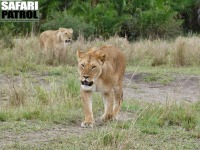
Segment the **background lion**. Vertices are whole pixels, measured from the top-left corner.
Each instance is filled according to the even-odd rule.
[[[45,51],[49,50],[47,49],[54,49],[52,50],[60,49],[58,50],[62,49],[65,49],[66,45],[70,44],[72,40],[73,33],[73,29],[69,28],[71,29],[64,28],[60,28],[57,30],[48,30],[41,33],[39,38],[40,42],[40,47]]]
[[[125,58],[124,54],[118,49],[112,46],[104,46],[99,49],[91,48],[87,52],[77,51],[78,63],[78,71],[80,75],[81,87],[81,98],[83,102],[85,117],[85,119],[80,126],[84,127],[93,126],[94,122],[93,114],[92,109],[92,92],[96,91],[101,93],[103,98],[104,106],[104,113],[101,118],[101,119],[105,121],[116,118],[119,111],[121,107],[123,91],[122,92],[123,82],[123,78],[125,70],[125,64],[126,66]]]

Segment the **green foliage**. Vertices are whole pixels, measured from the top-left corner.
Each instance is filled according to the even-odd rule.
[[[175,18],[176,14],[173,10],[166,8],[167,9],[162,9],[150,10],[142,12],[139,15],[138,21],[139,31],[140,36],[145,37],[150,37],[154,38],[159,37],[166,37],[175,35],[180,34],[181,28],[180,29],[181,21],[176,21]]]
[[[102,3],[97,4],[95,7],[92,7],[89,3],[83,2],[82,3],[78,2],[74,3],[74,4],[70,11],[71,14],[78,16],[87,22],[90,23],[94,24],[94,25],[96,29],[96,33],[95,31],[96,36],[100,36],[107,37],[115,35],[115,34],[120,32],[122,23],[126,20],[130,18],[130,15],[127,15],[123,14],[123,10],[124,10],[126,5],[124,0],[122,7],[121,5],[121,1],[115,1],[114,3],[110,2]]]
[[[39,7],[41,15],[41,19],[43,20],[47,18],[48,18],[48,17],[52,12],[59,11],[59,10],[62,11],[65,9],[66,9],[71,5],[72,1],[73,0],[67,0],[67,2],[62,0],[39,0]]]
[[[40,9],[40,13],[43,15],[40,17],[45,18],[47,18],[49,14],[50,14],[54,11],[56,10],[57,12],[59,9],[60,4],[61,6],[61,1],[57,0],[50,0],[52,1],[46,0],[40,0],[39,3]]]
[[[134,40],[138,38],[148,38],[152,39],[159,38],[166,38],[176,36],[182,33],[187,32],[199,32],[198,17],[197,12],[200,1],[198,0],[178,0],[176,1],[170,0],[167,1],[163,0],[112,0],[106,1],[102,0],[97,1],[85,0],[78,0],[74,1],[70,0],[66,1],[58,0],[39,0],[40,21],[39,23],[23,22],[0,23],[0,31],[5,27],[13,34],[27,35],[31,32],[35,32],[42,31],[49,29],[58,29],[59,27],[74,28],[74,35],[75,39],[81,34],[87,38],[92,36],[93,37],[97,37],[102,36],[106,38],[117,34],[121,36],[126,37],[130,40]]]
[[[166,4],[162,0],[160,1],[134,1],[132,10],[135,10],[131,13],[133,13],[133,17],[129,20],[124,23],[122,33],[120,34],[126,34],[130,40],[136,39],[138,37],[150,38],[153,39],[158,38],[162,38],[174,36],[180,34],[182,29],[181,28],[182,21],[177,19],[177,12],[173,10],[170,6]]]
[[[78,17],[74,17],[71,15],[67,14],[67,12],[65,11],[63,12],[56,12],[52,13],[52,15],[47,19],[46,23],[42,24],[41,27],[41,31],[48,30],[56,30],[60,27],[69,28],[73,28],[74,33],[73,34],[75,39],[77,39],[80,34],[87,38],[93,35],[95,29],[93,25],[89,23],[86,23],[82,21]]]
[[[13,48],[14,46],[12,35],[9,33],[8,33],[7,29],[3,29],[5,30],[0,30],[0,46],[1,44],[0,48]]]
[[[12,39],[11,37],[14,35],[23,35],[23,36],[27,35],[32,31],[33,25],[35,23],[29,22],[0,22],[0,30],[2,30],[4,36],[7,35],[5,36],[9,38],[7,39]]]

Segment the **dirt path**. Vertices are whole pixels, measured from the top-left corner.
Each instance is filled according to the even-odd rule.
[[[133,99],[149,101],[156,102],[177,101],[182,101],[195,102],[199,100],[200,100],[200,78],[199,76],[187,75],[173,75],[173,80],[171,81],[167,84],[163,84],[156,82],[152,82],[148,83],[143,81],[144,77],[148,75],[146,74],[137,74],[133,75],[132,73],[126,73],[125,78],[124,83],[125,81],[124,90],[124,99]]]
[[[3,135],[0,136],[0,149],[3,149],[5,146],[10,145],[17,143],[26,144],[31,144],[32,146],[37,145],[38,145],[41,143],[49,142],[55,140],[64,138],[69,137],[74,135],[78,136],[77,135],[81,136],[83,134],[87,131],[92,130],[90,129],[84,129],[79,126],[73,126],[59,125],[55,125],[52,127],[46,128],[41,130],[28,132],[24,133],[20,133],[18,134],[13,132],[7,131],[4,132]],[[35,123],[31,123],[32,126]]]

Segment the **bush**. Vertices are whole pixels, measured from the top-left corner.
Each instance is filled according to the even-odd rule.
[[[80,18],[69,15],[64,11],[65,12],[55,12],[48,18],[46,22],[41,25],[41,31],[50,30],[56,30],[60,27],[67,28],[72,28],[74,31],[73,38],[76,39],[77,39],[79,35],[83,35],[86,39],[87,38],[91,36],[92,36],[95,30],[94,26],[92,24],[88,24],[82,21],[81,20]]]
[[[171,9],[171,8],[167,6],[161,9],[159,9],[159,8],[142,11],[138,8],[136,11],[136,13],[133,17],[133,18],[124,22],[121,33],[119,34],[123,35],[127,36],[129,40],[134,40],[138,38],[148,38],[152,39],[161,38],[166,38],[175,36],[181,33],[182,29],[181,28],[182,21],[181,20],[177,20],[176,17],[177,13]]]
[[[1,44],[0,48],[13,48],[14,46],[13,39],[11,34],[6,31],[8,30],[0,30],[0,40],[1,38],[0,42],[0,46]]]

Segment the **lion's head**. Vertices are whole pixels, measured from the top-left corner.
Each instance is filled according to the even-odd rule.
[[[94,85],[96,80],[99,78],[102,73],[102,67],[106,58],[106,53],[100,50],[97,50],[93,48],[92,48],[85,52],[79,50],[77,51],[78,65],[78,70],[80,77],[81,85],[82,89],[87,90],[92,90],[93,86]]]
[[[60,42],[64,42],[66,44],[70,44],[72,42],[73,30],[74,29],[69,28],[71,29],[63,28],[59,28],[58,32],[57,36],[58,34],[59,40]]]

